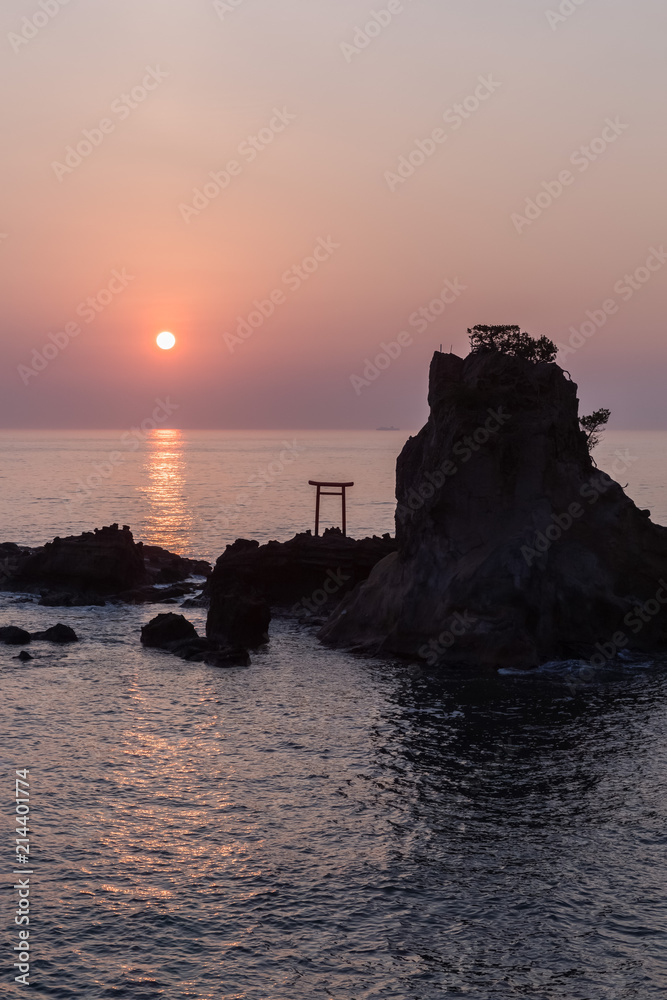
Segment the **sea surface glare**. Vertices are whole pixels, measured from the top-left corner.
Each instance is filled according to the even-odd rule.
[[[313,632],[284,617],[273,619],[270,644],[252,655],[252,667],[221,670],[140,646],[140,627],[166,606],[47,608],[0,593],[0,622],[36,630],[61,621],[75,628],[82,641],[66,648],[33,642],[31,662],[15,660],[19,648],[0,645],[3,870],[0,996],[100,1000],[437,1000],[657,1000],[667,995],[666,859],[667,675],[663,661],[628,661],[581,680],[576,663],[553,663],[531,674],[440,675],[424,666],[363,658],[319,646]],[[135,538],[213,560],[235,537],[285,538],[312,525],[315,494],[307,479],[355,480],[349,499],[349,530],[355,537],[392,530],[395,461],[406,433],[217,433],[158,430],[123,451],[120,433],[0,433],[1,540],[32,544],[114,522],[131,524]],[[619,481],[656,522],[667,524],[667,434],[608,433],[595,455],[601,469],[610,471],[616,449],[636,456]],[[30,769],[31,986],[15,983],[14,771]],[[206,611],[189,608],[184,614],[203,631]],[[106,462],[114,469],[95,486],[85,485]],[[336,521],[336,499],[330,498],[325,511]]]

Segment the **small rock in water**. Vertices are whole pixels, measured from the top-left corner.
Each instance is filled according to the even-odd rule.
[[[78,641],[78,637],[72,628],[61,623],[57,624],[44,631],[33,633],[32,639],[44,640],[60,644],[65,644]]]
[[[33,659],[32,655],[23,649],[16,658],[21,661],[29,661]]]
[[[29,643],[31,639],[30,633],[21,628],[13,626],[8,626],[0,628],[0,641],[8,645],[21,645]]]
[[[171,613],[159,614],[141,629],[141,641],[143,645],[155,648],[166,648],[168,644],[177,642],[181,640],[195,640],[199,638],[195,628],[184,616]]]
[[[234,666],[248,666],[250,662],[249,654],[245,648],[239,646],[223,645],[198,635],[194,626],[180,614],[169,613],[158,615],[141,629],[141,641],[143,645],[164,650],[189,662],[205,662],[211,665],[223,667]]]

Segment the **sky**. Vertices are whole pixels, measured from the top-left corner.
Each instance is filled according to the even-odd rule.
[[[425,420],[428,365],[434,349],[467,353],[467,327],[509,322],[562,344],[560,362],[578,383],[584,413],[603,405],[612,409],[612,429],[666,428],[664,305],[667,276],[665,77],[667,6],[660,0],[184,0],[5,0],[0,8],[3,161],[0,215],[1,345],[0,426],[4,428],[123,428],[137,425],[162,399],[174,406],[174,425],[186,428],[418,428]],[[177,346],[162,352],[154,341],[160,331],[173,331]]]

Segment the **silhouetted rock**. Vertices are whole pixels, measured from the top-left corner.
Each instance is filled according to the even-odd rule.
[[[397,551],[378,564],[366,582],[344,600],[320,633],[324,640],[380,653],[397,653],[435,663],[530,667],[554,658],[584,657],[599,665],[621,648],[648,651],[667,648],[667,529],[656,525],[626,496],[620,486],[594,466],[578,421],[577,387],[555,363],[534,363],[495,352],[478,352],[465,359],[437,352],[431,362],[428,422],[418,435],[407,442],[397,462]]]
[[[43,631],[37,632],[32,634],[32,638],[36,640],[44,640],[60,644],[72,643],[78,641],[78,637],[72,628],[61,623],[59,623]]]
[[[8,645],[21,645],[30,643],[31,639],[30,633],[23,629],[15,626],[7,626],[0,628],[0,641]]]
[[[143,583],[147,577],[141,547],[136,544],[129,529],[118,530],[117,524],[77,536],[58,538],[32,553],[18,570],[18,581],[77,591],[91,591],[97,594],[108,594]]]
[[[206,634],[209,639],[219,642],[227,642],[233,645],[238,644],[251,648],[267,643],[271,614],[269,604],[261,597],[239,594],[229,594],[216,589],[212,596],[206,624]]]
[[[340,529],[327,529],[322,536],[313,536],[308,530],[285,542],[272,541],[262,546],[256,541],[238,539],[219,557],[203,593],[217,603],[218,596],[233,594],[262,598],[273,606],[293,605],[294,612],[315,612],[332,599],[338,601],[344,593],[366,578],[375,564],[396,548],[395,541],[388,535],[357,540],[342,535]],[[217,610],[213,619],[219,618]]]
[[[171,613],[159,614],[141,629],[141,642],[148,647],[158,648],[189,662],[204,662],[216,666],[249,665],[250,661],[247,649],[228,643],[200,637],[193,625],[182,616]]]
[[[141,641],[143,645],[151,647],[164,648],[171,644],[183,641],[188,641],[199,638],[194,625],[182,616],[171,613],[165,613],[157,616],[141,629]]]
[[[21,661],[25,662],[34,659],[31,654],[24,650],[22,650],[15,658]]]
[[[30,549],[26,547],[21,547],[14,543],[0,543],[0,590],[9,589],[8,585],[15,577],[19,567],[31,553]]]
[[[4,543],[0,543],[0,558],[13,558],[18,559],[26,555],[30,554],[30,549],[24,546],[20,546],[15,543],[6,542]]]
[[[0,546],[0,589],[40,593],[43,606],[104,606],[105,599],[126,600],[133,603],[158,600],[169,600],[195,589],[194,585],[170,596],[155,588],[156,584],[178,583],[192,575],[208,576],[211,566],[205,561],[189,559],[169,552],[163,548],[135,542],[129,527],[113,525],[80,535],[56,539],[40,548],[29,550],[7,542]]]

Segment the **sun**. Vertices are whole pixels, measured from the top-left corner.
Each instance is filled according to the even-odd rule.
[[[169,350],[173,348],[176,342],[176,339],[172,333],[167,331],[162,331],[156,338],[156,342],[159,347],[164,350]]]

